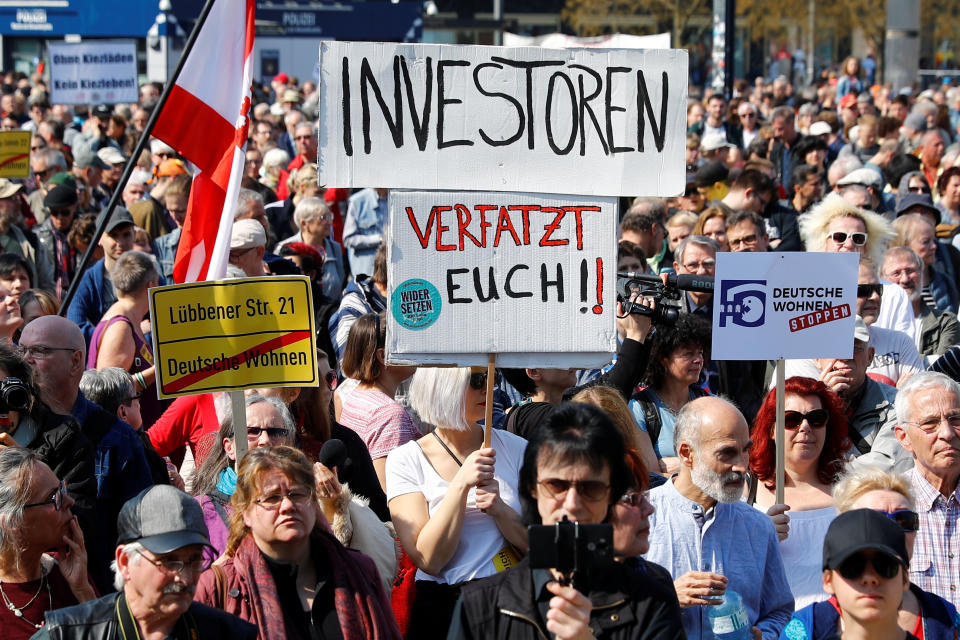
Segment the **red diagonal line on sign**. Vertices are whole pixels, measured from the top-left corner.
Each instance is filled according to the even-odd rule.
[[[259,350],[261,354],[272,351],[305,339],[309,339],[310,331],[296,331],[272,338],[258,345],[254,345],[231,357],[236,357],[240,359],[240,364],[244,364],[253,350]],[[222,371],[214,371],[211,367],[210,371],[197,371],[174,380],[163,386],[164,393],[176,393]]]
[[[0,162],[0,168],[4,167],[17,161],[25,159],[29,157],[28,152],[23,154],[15,155]]]

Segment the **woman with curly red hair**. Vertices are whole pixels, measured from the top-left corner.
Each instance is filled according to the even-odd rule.
[[[775,504],[775,443],[776,399],[774,390],[768,394],[754,421],[751,435],[750,468],[754,478],[751,484],[750,499],[758,509],[766,510],[775,520],[789,521],[789,526],[777,527],[781,537],[780,545],[788,580],[798,608],[828,597],[822,590],[821,552],[824,538],[828,525],[836,515],[831,488],[845,467],[845,451],[851,446],[847,436],[847,422],[840,399],[820,381],[808,378],[794,377],[785,381],[785,438],[784,447],[785,467],[784,500],[790,513],[789,519],[782,516],[784,508]]]

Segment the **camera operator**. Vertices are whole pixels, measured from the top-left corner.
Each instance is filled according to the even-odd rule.
[[[532,569],[529,556],[509,571],[463,586],[447,640],[471,638],[523,640],[548,637],[549,633],[560,640],[584,640],[599,636],[616,639],[625,638],[663,639],[684,637],[678,603],[663,569],[645,562],[641,572],[636,565],[578,556],[578,566],[595,564],[573,575],[573,586],[560,584],[564,576],[554,569]],[[565,518],[583,524],[606,522],[614,505],[636,480],[624,457],[624,439],[601,410],[588,405],[573,403],[558,407],[542,427],[535,432],[525,452],[519,489],[525,520],[531,524],[557,525]]]

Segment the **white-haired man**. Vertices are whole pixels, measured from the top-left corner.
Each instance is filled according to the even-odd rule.
[[[206,565],[201,552],[210,544],[201,506],[191,496],[169,485],[159,485],[144,491],[125,504],[118,518],[118,544],[113,565],[116,576],[115,585],[119,592],[74,606],[45,613],[45,626],[33,637],[40,640],[58,639],[169,638],[230,638],[234,640],[252,640],[257,637],[257,628],[235,616],[193,601],[197,582]]]
[[[912,455],[915,467],[907,473],[911,482],[920,520],[910,567],[910,581],[923,589],[941,596],[956,606],[960,605],[960,548],[958,544],[957,526],[960,515],[960,497],[957,492],[960,475],[960,384],[944,374],[933,372],[922,372],[911,377],[900,389],[896,398],[898,424],[895,433],[902,447]]]
[[[751,442],[746,421],[738,409],[722,398],[709,396],[690,401],[678,414],[674,435],[675,449],[681,461],[679,474],[650,492],[650,499],[656,510],[650,519],[651,532],[650,549],[645,558],[666,568],[671,573],[682,610],[683,624],[688,638],[712,638],[707,607],[717,605],[728,588],[737,592],[743,600],[755,636],[764,640],[775,640],[786,625],[794,609],[794,601],[783,567],[776,530],[769,517],[741,500],[745,483]]]

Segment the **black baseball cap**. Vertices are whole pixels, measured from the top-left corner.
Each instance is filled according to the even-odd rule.
[[[98,118],[104,119],[108,118],[112,115],[113,111],[108,105],[104,104],[99,104],[91,108],[91,114]]]
[[[135,221],[129,211],[120,205],[114,208],[103,232],[110,233],[119,227],[125,225],[135,225]],[[97,216],[96,222],[99,225],[106,214],[107,209],[103,209]]]
[[[872,509],[858,509],[842,513],[833,520],[829,526],[824,541],[822,570],[836,569],[849,557],[860,551],[870,549],[884,554],[895,560],[905,567],[909,566],[909,557],[906,550],[905,537],[902,527],[886,516]]]
[[[118,544],[137,542],[154,554],[165,554],[190,545],[211,546],[201,506],[193,497],[171,485],[156,485],[145,490],[124,504],[118,516]]]
[[[698,169],[695,175],[695,180],[697,187],[707,187],[719,182],[727,180],[729,176],[729,170],[721,161],[712,161],[705,164]]]

